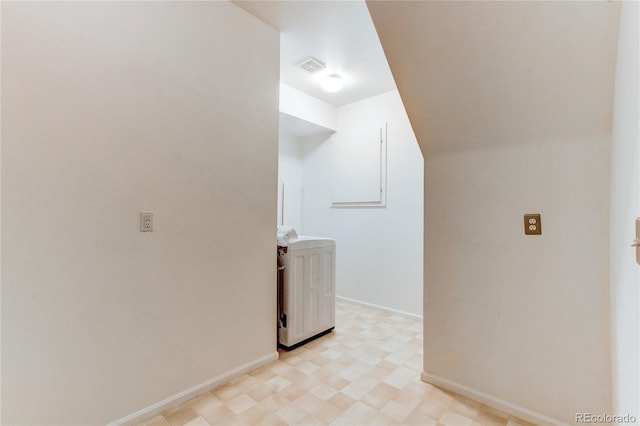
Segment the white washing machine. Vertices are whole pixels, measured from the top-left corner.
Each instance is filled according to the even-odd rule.
[[[294,230],[289,229],[285,238],[279,228],[278,248],[280,268],[278,289],[279,297],[279,316],[278,343],[286,349],[292,349],[332,330],[335,326],[335,240],[327,238],[306,236],[297,236]]]

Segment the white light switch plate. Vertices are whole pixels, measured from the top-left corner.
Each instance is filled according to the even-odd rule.
[[[153,232],[153,212],[140,212],[140,232]]]

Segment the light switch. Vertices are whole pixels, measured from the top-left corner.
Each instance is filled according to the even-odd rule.
[[[153,212],[140,212],[140,232],[153,232]]]
[[[525,235],[541,235],[541,214],[524,214],[524,225]]]

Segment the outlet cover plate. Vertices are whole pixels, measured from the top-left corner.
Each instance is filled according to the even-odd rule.
[[[524,227],[525,235],[542,235],[541,224],[541,214],[524,214]]]

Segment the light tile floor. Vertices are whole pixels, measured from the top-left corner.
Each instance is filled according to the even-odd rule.
[[[290,352],[281,351],[279,360],[235,379],[230,382],[146,421],[144,426],[189,425],[442,425],[462,426],[485,425],[517,426],[530,424],[502,412],[420,381],[420,372],[422,368],[422,322],[416,319],[339,300],[336,309],[336,327],[334,331]]]

